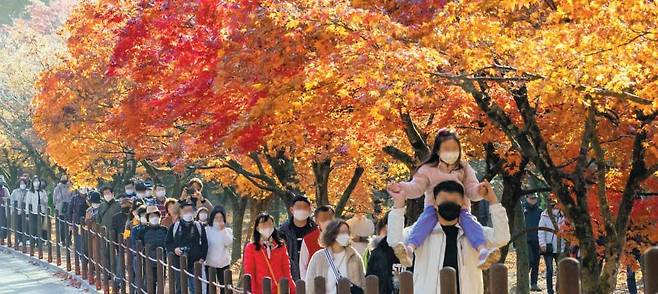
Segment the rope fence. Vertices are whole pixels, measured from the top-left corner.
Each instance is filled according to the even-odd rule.
[[[208,267],[208,276],[205,275],[204,265],[200,262],[193,264],[191,272],[187,270],[188,266],[187,256],[181,255],[177,264],[174,252],[166,252],[163,247],[151,248],[139,242],[134,250],[121,234],[91,222],[79,224],[60,218],[59,212],[50,209],[45,213],[38,210],[34,213],[32,205],[19,207],[17,203],[9,204],[3,202],[0,206],[0,245],[64,268],[68,272],[84,279],[104,293],[191,294],[188,290],[188,281],[194,284],[194,294],[251,294],[252,277],[248,274],[243,276],[241,280],[242,288],[234,285],[232,270],[223,270],[224,283],[220,284],[217,280],[218,268]],[[580,266],[578,260],[571,258],[564,258],[559,264],[557,289],[562,294],[581,293],[580,278]],[[644,275],[645,279],[645,293],[658,294],[658,247],[653,247],[645,253]],[[491,294],[508,294],[508,270],[503,264],[495,264],[489,271],[488,289]],[[445,294],[457,293],[457,272],[448,266],[440,271],[440,291]],[[400,276],[400,294],[414,294],[412,272],[402,272]],[[379,280],[377,276],[367,276],[363,291],[367,294],[379,294]],[[315,287],[313,294],[326,294],[325,278],[317,277],[314,282]],[[338,281],[338,294],[350,294],[350,281],[344,278]],[[285,278],[277,282],[278,288],[276,293],[289,293],[291,284]],[[267,277],[263,279],[263,294],[271,294],[272,280]],[[301,280],[296,282],[294,287],[297,294],[306,294],[305,282]],[[150,254],[155,249],[155,258]]]

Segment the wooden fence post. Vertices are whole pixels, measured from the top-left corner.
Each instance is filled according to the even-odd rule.
[[[108,253],[109,246],[107,236],[107,227],[98,225],[99,230],[98,235],[99,245],[98,244],[99,252],[99,259],[101,263],[102,282],[102,286],[105,294],[109,294],[110,268],[111,270],[110,263]]]
[[[94,254],[93,254],[95,262],[95,266],[96,280],[97,281],[96,286],[97,290],[101,289],[103,285],[102,274],[102,253],[101,249],[102,241],[98,233],[100,230],[100,225],[93,223],[94,229]]]
[[[64,229],[64,234],[65,242],[64,246],[65,252],[65,259],[67,271],[71,271],[73,268],[71,262],[71,251],[75,251],[76,247],[74,246],[73,245],[73,238],[69,225],[63,222],[60,229]],[[79,274],[79,269],[76,268],[76,274]],[[59,249],[58,252],[59,254]],[[77,263],[76,266],[77,268]]]
[[[87,266],[87,276],[90,283],[94,284],[94,277],[95,277],[94,273],[95,269],[94,264],[94,258],[93,254],[94,250],[93,241],[94,240],[93,235],[92,227],[90,224],[86,224],[86,231],[85,233],[87,242],[85,243],[87,248],[86,254]]]
[[[164,259],[164,251],[162,247],[158,247],[156,250],[156,254],[157,264],[156,268],[157,274],[156,273],[157,290],[157,294],[163,294],[165,293],[164,288],[164,280],[165,276],[164,267],[162,263]]]
[[[314,279],[314,286],[315,294],[326,294],[326,285],[325,278],[321,276],[319,276]]]
[[[305,281],[300,279],[301,280],[296,281],[295,286],[295,290],[296,294],[306,294],[306,288]]]
[[[217,268],[210,266],[212,267],[208,267],[208,274],[207,278],[208,282],[208,293],[211,294],[216,294],[217,292],[217,288],[214,283],[218,283],[217,278]]]
[[[48,254],[48,263],[52,263],[53,259],[53,245],[50,241],[52,234],[52,215],[53,210],[52,208],[48,208],[48,213],[46,214],[47,228],[47,240]],[[57,254],[58,258],[56,263],[58,266],[61,265],[61,254],[58,240],[59,238],[59,230],[57,230],[57,225],[55,229],[56,233],[55,246],[57,250]]]
[[[224,279],[224,284],[225,294],[232,294],[233,292],[232,288],[233,284],[232,276],[232,272],[229,268],[222,273],[221,274],[223,275]]]
[[[201,280],[203,276],[203,267],[202,262],[198,261],[194,263],[194,288],[195,294],[202,294],[202,290],[203,284]]]
[[[127,281],[128,292],[133,293],[133,284],[135,284],[135,275],[133,265],[136,257],[129,245],[130,245],[129,239],[124,239],[123,244],[124,242],[124,249],[126,253],[127,259],[124,270],[128,273],[128,283]]]
[[[118,255],[117,254],[117,236],[114,230],[107,230],[106,233],[106,237],[109,241],[109,261],[111,276],[110,281],[112,289],[112,293],[119,293],[118,285],[118,281],[117,277],[119,273],[117,270],[118,265],[117,262]]]
[[[263,280],[262,285],[263,285],[262,292],[264,294],[272,294],[272,281],[269,277],[265,277]]]
[[[28,217],[26,222],[25,222],[28,227],[26,231],[26,232],[30,232],[28,234],[28,238],[30,239],[29,254],[30,256],[34,256],[35,247],[36,243],[36,239],[34,235],[33,226],[32,221],[33,223],[33,216],[32,212],[33,208],[32,204],[28,204],[28,211],[27,215]]]
[[[135,263],[135,285],[136,283],[138,293],[145,288],[144,287],[144,265],[142,255],[141,255],[143,251],[143,244],[140,240],[139,242],[138,240],[137,245],[135,257],[136,259],[134,263]]]
[[[6,214],[7,210],[7,205],[4,203],[0,203],[0,231],[2,231],[6,234],[0,238],[0,245],[5,245],[6,239],[10,232]]]
[[[370,275],[366,277],[366,281],[365,294],[378,294],[379,292],[379,278],[374,275]]]
[[[75,261],[76,268],[80,269],[83,278],[87,276],[87,267],[84,263],[84,257],[82,257],[84,244],[84,237],[82,227],[78,227],[77,225],[72,228],[75,232],[75,251],[73,257]]]
[[[493,264],[490,269],[489,276],[489,290],[491,294],[508,294],[508,270],[505,265],[499,263]]]
[[[144,269],[144,271],[146,275],[146,286],[144,287],[147,291],[147,293],[152,294],[156,293],[155,292],[155,279],[153,270],[152,263],[150,259],[151,250],[153,250],[150,245],[146,245],[144,250],[145,254]]]
[[[44,219],[41,214],[46,214],[45,212],[41,211],[41,206],[37,206],[36,223],[36,228],[35,237],[38,253],[38,259],[43,260],[43,251],[44,243],[48,241],[49,239],[49,235],[48,238],[43,238],[45,240],[42,240],[43,235],[43,221]]]
[[[14,201],[12,208],[12,226],[14,234],[13,242],[14,248],[14,249],[18,251],[19,249],[19,244],[20,240],[22,240],[19,236],[19,220],[21,216],[21,215],[18,214],[18,202]]]
[[[440,270],[440,286],[442,294],[457,294],[456,271],[453,267],[449,267],[445,267]]]
[[[644,277],[645,289],[645,293],[650,294],[654,294],[658,293],[658,246],[655,246],[645,251],[644,257],[645,263],[645,268],[643,273]]]
[[[249,274],[245,274],[243,277],[243,288],[245,293],[249,293],[252,292],[252,276]]]
[[[347,278],[343,277],[338,282],[337,294],[349,294],[350,292],[351,283],[350,282]]]
[[[30,229],[28,221],[30,216],[30,211],[29,213],[28,206],[24,203],[23,202],[22,218],[23,216],[22,223],[23,247],[23,252],[27,254],[30,252],[29,247],[31,247],[27,245],[27,242],[31,242]]]
[[[59,218],[60,212],[57,210],[55,210],[55,234],[56,234],[55,238],[56,242],[55,243],[55,247],[56,263],[58,266],[61,265],[61,246],[60,242],[62,242],[61,237],[62,223],[60,220],[60,216]],[[52,208],[51,211],[52,213]]]
[[[175,275],[175,271],[173,267],[174,263],[174,255],[172,252],[168,252],[167,255],[167,267],[168,289],[168,293],[175,293],[175,292],[176,286],[175,288],[176,282]]]
[[[414,293],[413,280],[413,275],[410,271],[405,271],[400,274],[400,294],[412,294]]]
[[[290,290],[289,283],[288,279],[284,278],[280,280],[279,279],[278,288],[278,294],[289,294]]]
[[[181,256],[180,257],[180,283],[181,293],[183,294],[187,294],[189,293],[188,286],[188,276],[186,272],[187,266],[187,256],[183,255]]]
[[[557,285],[558,293],[563,294],[581,294],[580,273],[579,262],[574,258],[563,258],[559,263],[559,269],[557,281]]]

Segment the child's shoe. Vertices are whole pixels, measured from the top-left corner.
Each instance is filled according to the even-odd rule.
[[[496,248],[494,249],[484,248],[480,250],[479,255],[479,259],[478,268],[482,270],[486,270],[490,268],[493,264],[497,263],[500,260],[501,256],[500,250]]]
[[[400,242],[393,247],[395,255],[399,260],[402,266],[407,267],[411,267],[413,262],[413,251],[407,246],[404,243]]]

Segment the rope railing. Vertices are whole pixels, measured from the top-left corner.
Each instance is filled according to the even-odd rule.
[[[243,288],[233,284],[233,274],[230,269],[223,272],[224,283],[218,283],[217,278],[218,268],[209,267],[207,276],[202,263],[196,262],[189,268],[187,256],[183,255],[177,258],[172,252],[166,252],[162,246],[154,249],[139,242],[134,249],[122,235],[91,222],[77,223],[61,218],[58,211],[51,209],[46,213],[37,210],[35,214],[32,205],[18,207],[17,203],[1,203],[0,208],[0,245],[44,261],[44,246],[47,247],[45,259],[50,262],[62,267],[62,258],[66,271],[78,276],[105,293],[141,293],[152,294],[177,293],[178,288],[182,294],[189,294],[188,283],[194,283],[194,294],[210,293],[239,294],[252,294],[252,277],[246,273],[241,280]],[[561,293],[581,293],[579,266],[577,259],[567,258],[560,261],[557,287]],[[658,247],[654,247],[645,252],[645,293],[658,293]],[[508,294],[507,280],[508,276],[507,268],[501,264],[496,264],[489,271],[488,289],[491,294]],[[439,275],[441,293],[447,294],[456,293],[458,284],[455,270],[451,268],[443,268]],[[414,294],[413,276],[411,272],[402,272],[399,277],[399,294]],[[379,281],[377,276],[367,276],[363,293],[370,294],[379,293]],[[316,277],[314,281],[314,289],[308,293],[326,294],[324,277]],[[277,294],[289,293],[291,284],[285,278],[273,284],[278,285]],[[350,293],[350,281],[344,278],[338,282],[337,293],[342,294]],[[262,294],[271,294],[273,282],[268,276],[262,280]],[[306,294],[306,283],[300,280],[293,284],[296,294]],[[155,249],[155,258],[150,254]]]
[[[195,292],[200,293],[217,293],[221,290],[239,294],[248,294],[252,292],[232,285],[232,281],[224,285],[205,278],[202,264],[198,262],[194,265],[195,270],[191,272],[176,266],[174,253],[168,252],[165,256],[163,247],[155,248],[157,257],[150,256],[148,249],[140,241],[136,249],[129,246],[127,239],[116,240],[123,236],[91,222],[83,223],[76,223],[61,217],[58,211],[51,209],[46,213],[39,210],[35,214],[32,205],[19,207],[16,203],[9,204],[3,203],[0,207],[0,230],[7,232],[0,241],[1,245],[12,248],[32,257],[37,253],[37,258],[61,266],[64,260],[66,270],[86,280],[98,290],[108,293],[162,293],[175,291],[177,283],[181,293],[188,293],[188,289],[180,284],[187,285],[187,277],[191,278],[193,283],[200,285]],[[49,248],[45,257],[42,251],[44,247]],[[233,278],[229,269],[224,275]],[[209,269],[216,273],[219,269],[210,267]],[[181,273],[186,280],[182,284]],[[177,275],[181,282],[176,282]],[[184,255],[179,259],[187,259]],[[203,288],[203,292],[199,292]]]

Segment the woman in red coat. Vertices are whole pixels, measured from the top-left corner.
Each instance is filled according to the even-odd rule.
[[[281,279],[287,279],[289,282],[291,294],[295,294],[295,284],[291,276],[290,261],[285,244],[281,240],[277,231],[274,226],[274,218],[270,215],[266,213],[261,213],[256,219],[253,234],[252,242],[245,247],[243,258],[244,272],[251,275],[252,279],[252,293],[257,294],[263,293],[263,279],[269,276],[272,280],[272,289],[271,293],[278,294],[278,284]]]

